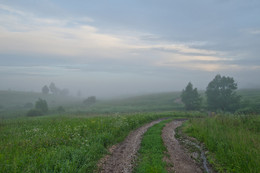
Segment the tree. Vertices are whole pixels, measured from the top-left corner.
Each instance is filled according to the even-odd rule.
[[[182,101],[185,105],[185,109],[188,110],[196,110],[200,109],[201,105],[201,102],[202,100],[199,94],[198,93],[197,88],[194,88],[193,90],[193,86],[190,81],[184,90],[182,92],[181,97]]]
[[[37,100],[35,104],[35,108],[34,109],[30,109],[27,113],[27,116],[40,116],[48,112],[48,106],[46,101],[42,99],[39,98],[39,100]]]
[[[47,113],[48,111],[48,106],[46,101],[42,99],[39,98],[38,102],[37,100],[35,104],[35,109],[38,110],[39,110],[43,113]]]
[[[54,94],[58,94],[59,93],[59,89],[57,88],[53,82],[51,82],[51,84],[49,86],[50,91]]]
[[[215,111],[215,110],[228,111],[232,112],[236,110],[239,106],[240,100],[240,95],[239,97],[236,93],[237,85],[232,77],[224,77],[226,76],[221,77],[219,74],[215,76],[215,77],[208,85],[206,91],[207,100],[208,108]]]
[[[42,93],[47,95],[49,93],[49,89],[48,86],[45,85],[42,89]]]

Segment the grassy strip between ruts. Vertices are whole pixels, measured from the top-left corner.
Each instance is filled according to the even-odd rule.
[[[193,119],[184,124],[184,131],[189,135],[194,137],[203,142],[209,151],[208,157],[208,161],[213,165],[218,172],[237,172],[252,173],[260,171],[260,116],[252,116],[246,115],[242,116],[228,115],[221,115],[209,118],[197,119]]]
[[[163,158],[167,149],[165,147],[161,136],[162,130],[165,125],[165,123],[172,121],[172,119],[168,120],[166,120],[159,123],[155,125],[148,129],[146,133],[144,135],[141,143],[141,147],[138,153],[137,167],[134,170],[135,173],[148,173],[146,172],[153,173],[167,173],[166,166],[166,162],[163,161]]]
[[[0,172],[92,172],[96,169],[97,161],[107,153],[107,148],[123,140],[131,130],[135,129],[153,120],[164,117],[173,117],[185,115],[184,113],[179,113],[168,112],[164,113],[140,113],[122,116],[118,115],[111,116],[95,117],[60,116],[41,117],[4,120],[0,121]],[[189,116],[197,116],[197,113]]]

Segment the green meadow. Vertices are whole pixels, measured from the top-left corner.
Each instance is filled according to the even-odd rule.
[[[156,113],[142,113],[120,116],[122,115],[115,115],[94,117],[72,116],[50,116],[30,118],[26,118],[1,120],[0,127],[0,172],[92,172],[97,168],[96,166],[99,159],[107,153],[107,148],[112,145],[117,143],[123,140],[131,130],[135,129],[140,126],[153,120],[163,117],[173,117],[179,115],[172,112],[158,114]]]

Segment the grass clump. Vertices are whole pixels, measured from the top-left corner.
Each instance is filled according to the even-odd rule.
[[[210,163],[214,165],[218,172],[243,172],[247,173],[254,172],[259,172],[260,168],[260,116],[250,116],[220,115],[218,116],[205,118],[203,119],[193,119],[186,123],[184,127],[184,132],[202,141],[210,152],[211,153],[208,158]]]
[[[170,120],[166,120],[155,125],[148,129],[146,133],[144,135],[141,143],[141,147],[139,151],[139,156],[137,166],[134,171],[136,173],[148,173],[146,172],[155,173],[167,173],[166,169],[166,162],[163,161],[163,158],[167,149],[166,148],[163,143],[163,141],[161,137],[162,130],[165,125],[165,123],[169,121]]]

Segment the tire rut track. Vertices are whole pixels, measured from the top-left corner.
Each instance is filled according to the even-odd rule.
[[[134,165],[134,163],[137,157],[136,155],[138,150],[139,150],[143,134],[147,131],[147,129],[160,122],[165,119],[158,119],[160,120],[153,121],[131,132],[124,141],[114,146],[109,149],[111,155],[108,155],[101,159],[98,166],[99,168],[99,172],[102,173],[128,173],[132,172]]]
[[[180,126],[182,125],[183,121],[174,120],[173,122],[167,123],[163,129],[162,134],[162,138],[170,156],[170,162],[173,163],[173,168],[168,168],[168,171],[170,171],[174,170],[174,172],[179,173],[201,173],[203,172],[200,168],[189,156],[183,149],[176,138],[175,137],[175,129]]]

